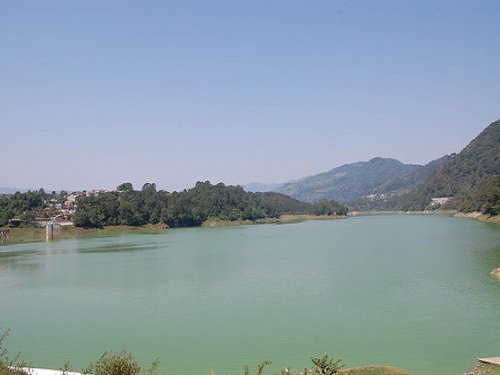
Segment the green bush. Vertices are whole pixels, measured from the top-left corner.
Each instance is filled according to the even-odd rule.
[[[105,375],[137,375],[141,374],[141,367],[135,359],[132,354],[123,350],[119,353],[107,352],[103,353],[100,359],[95,364],[91,364],[87,369],[82,370],[82,374]],[[157,358],[144,373],[146,375],[153,375],[156,371],[160,362]]]
[[[314,365],[313,372],[320,375],[332,375],[336,373],[345,366],[341,362],[341,360],[334,361],[334,359],[329,357],[326,352],[322,357],[312,357],[311,359]]]

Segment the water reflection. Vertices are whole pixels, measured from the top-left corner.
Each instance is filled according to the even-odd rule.
[[[128,252],[141,251],[155,249],[161,246],[157,244],[130,243],[124,243],[120,244],[109,244],[98,246],[93,247],[81,248],[76,249],[76,252],[81,253],[99,253],[122,252]]]

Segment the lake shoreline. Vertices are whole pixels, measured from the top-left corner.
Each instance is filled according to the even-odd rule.
[[[500,224],[500,215],[495,216],[487,215],[484,214],[480,212],[473,212],[469,213],[457,213],[453,216],[460,218],[469,218],[477,220],[484,222],[496,224]]]
[[[382,216],[387,215],[414,216],[442,216],[472,219],[488,223],[500,224],[500,216],[491,216],[483,214],[479,212],[465,213],[461,213],[454,210],[447,211],[420,211],[416,212],[396,211],[357,211],[349,212],[346,216],[340,215],[308,215],[304,214],[298,215],[283,215],[278,218],[266,218],[253,221],[249,220],[235,220],[233,221],[216,218],[210,218],[197,227],[208,228],[235,226],[269,224],[285,224],[298,223],[306,221],[327,220],[333,220],[364,216]],[[64,239],[86,237],[93,237],[112,236],[124,234],[158,234],[169,228],[166,224],[148,224],[140,227],[122,225],[114,226],[107,226],[103,228],[86,228],[71,226],[62,226],[57,240]],[[45,242],[45,228],[24,227],[26,228],[2,228],[9,231],[9,238],[5,239],[0,245],[11,245],[23,243]]]
[[[456,210],[442,210],[440,211],[357,211],[349,212],[347,216],[349,217],[366,216],[400,215],[403,216],[409,215],[424,216],[442,216],[473,219],[484,222],[496,224],[500,224],[500,215],[494,216],[484,214],[480,212],[473,212],[467,213],[459,212]]]
[[[363,366],[350,368],[346,368],[340,369],[339,374],[344,375],[363,375],[370,373],[377,375],[412,375],[405,370],[395,367],[383,365],[379,366],[374,366],[370,365],[368,366]],[[28,375],[82,375],[82,372],[68,371],[59,370],[53,369],[41,368],[27,367],[15,368],[11,368],[20,370],[24,372]],[[296,373],[288,373],[291,374],[300,375],[304,375],[304,371]],[[311,369],[309,373],[313,373]]]
[[[158,234],[170,228],[164,224],[147,224],[147,225],[135,227],[122,225],[114,226],[106,226],[102,228],[86,228],[71,226],[61,226],[59,235],[56,240],[74,238],[114,236],[124,234]],[[271,218],[259,219],[255,221],[247,220],[238,220],[232,221],[215,218],[210,218],[204,222],[201,226],[191,227],[189,228],[210,228],[247,225],[274,224],[288,224],[314,220],[329,220],[344,219],[348,216],[318,215],[303,215],[283,215],[278,218]],[[9,236],[3,243],[3,245],[11,245],[23,243],[28,243],[45,242],[45,228],[26,227],[24,228],[4,228],[9,231]]]

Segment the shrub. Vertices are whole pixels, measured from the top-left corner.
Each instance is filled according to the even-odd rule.
[[[340,369],[344,367],[340,359],[336,361],[332,358],[331,359],[326,352],[322,357],[312,357],[311,359],[315,367],[314,367],[313,371],[320,375],[332,375],[337,373]]]
[[[92,364],[86,369],[82,370],[82,374],[105,375],[137,375],[141,374],[141,368],[131,353],[122,350],[120,353],[104,352],[96,364]],[[153,375],[156,371],[160,362],[157,358],[144,373],[146,375]]]
[[[131,353],[127,353],[124,349],[120,353],[104,352],[96,364],[91,364],[88,369],[83,370],[83,374],[106,375],[139,375],[141,371],[141,368],[134,358]]]

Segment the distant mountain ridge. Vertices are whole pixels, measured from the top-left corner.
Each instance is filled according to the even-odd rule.
[[[300,200],[308,202],[316,202],[326,199],[341,202],[356,210],[384,210],[388,209],[407,210],[418,210],[444,208],[466,211],[480,211],[487,214],[496,215],[500,214],[500,119],[488,126],[458,154],[446,155],[423,166],[403,163],[395,159],[377,157],[367,161],[346,164],[326,172],[292,181],[279,186],[275,191],[283,193]]]
[[[27,189],[19,188],[5,187],[0,187],[0,194],[13,194],[17,192],[25,192],[29,190]]]
[[[275,191],[289,195],[294,198],[308,202],[333,199],[345,203],[373,194],[385,194],[389,193],[400,194],[409,191],[422,182],[431,172],[445,161],[447,157],[436,160],[424,166],[412,164],[405,164],[398,160],[390,158],[375,157],[371,160],[342,165],[329,171],[286,183],[278,187]]]

